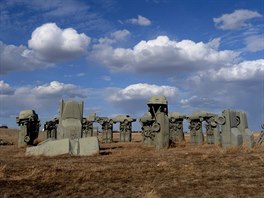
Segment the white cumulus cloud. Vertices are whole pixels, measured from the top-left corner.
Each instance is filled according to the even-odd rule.
[[[32,93],[39,97],[61,96],[65,95],[68,97],[84,97],[85,95],[83,92],[83,90],[80,90],[76,85],[70,84],[65,84],[57,81],[53,81],[48,84],[41,85],[37,86],[32,89]]]
[[[152,96],[157,95],[163,95],[167,97],[176,97],[177,93],[177,89],[176,87],[166,86],[160,86],[153,84],[139,83],[137,84],[133,84],[126,87],[127,88],[117,90],[116,92],[109,96],[109,100],[114,101],[130,100],[137,99],[147,99]]]
[[[63,29],[59,28],[55,23],[47,23],[37,28],[33,31],[31,39],[28,42],[29,47],[22,45],[18,46],[12,45],[7,45],[0,41],[0,74],[3,74],[14,71],[29,71],[42,68],[47,68],[53,66],[58,62],[62,62],[67,60],[77,58],[85,53],[90,42],[90,38],[84,34],[80,34],[75,30],[71,28]]]
[[[88,94],[88,90],[73,84],[66,84],[61,82],[55,81],[48,83],[36,86],[29,85],[17,87],[16,88],[3,81],[0,81],[0,86],[1,90],[0,95],[0,103],[1,109],[0,116],[0,120],[13,117],[15,123],[15,117],[21,110],[28,109],[35,109],[37,113],[41,115],[40,118],[43,119],[42,115],[46,115],[46,119],[50,119],[57,114],[57,111],[60,99],[73,100],[84,100]]]
[[[72,28],[62,29],[58,27],[55,23],[47,23],[35,29],[32,34],[31,38],[28,42],[28,46],[37,53],[38,57],[44,60],[50,62],[58,61],[70,59],[81,55],[86,52],[88,46],[90,42],[90,38],[83,33],[79,34],[76,30]]]
[[[135,115],[141,112],[141,113],[147,111],[147,102],[150,97],[157,95],[164,95],[170,103],[173,103],[173,101],[177,101],[179,94],[178,88],[176,87],[164,85],[149,84],[145,83],[139,83],[137,84],[132,84],[124,88],[106,88],[104,91],[104,96],[111,106],[112,106],[124,113],[130,113],[131,115]]]
[[[180,100],[180,104],[184,106],[184,107],[188,107],[191,106],[196,108],[197,109],[209,109],[216,108],[217,105],[218,107],[219,101],[218,102],[217,98],[209,96],[200,96],[194,95],[189,98]]]
[[[193,86],[198,86],[202,84],[205,84],[205,92],[210,92],[208,88],[211,87],[215,86],[216,90],[218,90],[218,85],[214,85],[220,83],[240,84],[244,84],[246,88],[246,84],[256,83],[260,81],[263,81],[264,77],[264,59],[256,59],[258,60],[247,61],[243,61],[237,64],[235,64],[229,67],[225,67],[218,69],[211,69],[207,71],[201,71],[189,77],[187,81],[188,81],[191,87],[193,88]],[[221,89],[221,93],[225,89]],[[262,83],[257,83],[260,84]]]
[[[234,109],[248,112],[249,125],[252,126],[251,124],[255,125],[255,130],[263,121],[263,94],[264,86],[263,88],[264,70],[264,59],[257,59],[259,60],[243,61],[237,64],[231,65],[233,66],[218,69],[200,72],[188,80],[185,85],[188,85],[183,89],[188,90],[188,94],[181,100],[181,104],[186,108],[194,110],[205,110],[221,112],[224,109]]]
[[[241,9],[239,10],[235,10],[233,13],[229,14],[224,14],[220,17],[216,18],[213,18],[213,20],[217,28],[224,30],[229,30],[240,29],[240,28],[248,26],[248,21],[251,19],[259,17],[262,17],[262,15],[255,11],[253,11],[245,9]]]
[[[33,51],[28,49],[27,47],[22,45],[18,46],[12,45],[7,45],[0,41],[0,74],[4,74],[13,71],[28,71],[36,69],[50,67],[54,65],[51,63],[47,63],[43,61],[38,59],[35,55]]]
[[[216,80],[235,81],[254,80],[262,79],[263,81],[264,73],[264,59],[257,59],[259,60],[248,61],[244,61],[238,64],[233,65],[232,67],[222,68],[217,71],[210,71],[210,75],[209,76],[213,79],[211,80]]]
[[[130,35],[130,32],[128,30],[124,29],[123,30],[119,30],[112,33],[111,32],[111,37],[116,40],[122,40],[126,38],[126,37]]]
[[[99,46],[106,46],[106,47],[116,43],[124,41],[131,33],[128,30],[124,29],[122,30],[118,30],[114,32],[111,33],[110,36],[101,38],[98,39],[98,43],[100,43],[96,45]]]
[[[0,82],[0,95],[12,95],[14,93],[14,89],[7,83],[5,83],[2,79]]]
[[[253,36],[248,36],[250,37],[245,38],[246,50],[251,52],[255,52],[260,51],[264,49],[264,36],[262,35],[251,35]]]
[[[231,50],[218,50],[220,43],[220,39],[214,39],[208,43],[198,42],[199,43],[189,40],[185,40],[179,41],[171,40],[166,36],[159,36],[155,39],[147,41],[141,41],[132,48],[114,48],[110,45],[100,43],[94,46],[90,57],[100,62],[109,67],[114,71],[153,72],[170,72],[174,69],[176,71],[185,70],[198,70],[211,68],[213,67],[226,66],[238,59],[239,53]]]
[[[138,15],[137,18],[133,18],[126,20],[127,23],[131,23],[131,24],[143,26],[147,26],[151,25],[151,21],[147,18],[140,15]]]

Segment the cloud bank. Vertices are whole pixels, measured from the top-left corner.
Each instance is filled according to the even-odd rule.
[[[54,64],[45,62],[37,58],[35,53],[31,50],[30,50],[25,46],[21,45],[19,46],[11,45],[7,45],[0,41],[0,66],[1,64],[0,70],[0,74],[5,74],[14,71],[31,71],[35,69],[46,68],[53,66],[53,65]]]
[[[235,10],[233,13],[229,14],[224,14],[220,17],[216,18],[213,18],[213,20],[215,24],[216,27],[223,30],[233,30],[238,29],[249,26],[249,22],[248,21],[252,19],[262,17],[262,15],[255,11],[248,10],[244,9],[239,9],[241,10]]]
[[[13,71],[27,71],[54,66],[55,63],[61,62],[79,57],[85,53],[90,42],[90,38],[82,33],[80,34],[75,30],[71,28],[63,29],[59,28],[55,23],[47,23],[35,29],[32,34],[31,38],[28,42],[29,48],[25,46],[21,45],[22,46],[7,45],[0,41],[0,57],[1,67],[0,74],[4,74]]]
[[[228,82],[234,82],[259,81],[263,80],[264,74],[264,59],[258,59],[256,60],[248,61],[244,61],[237,64],[235,64],[230,67],[223,68],[217,69],[213,69],[206,71],[202,71],[189,78],[197,82],[202,81],[206,79],[210,79],[211,81]]]
[[[0,88],[1,92],[0,90],[0,95],[12,95],[14,93],[14,89],[7,83],[5,83],[2,79],[0,82]]]
[[[167,97],[176,97],[177,93],[177,89],[176,87],[166,86],[160,86],[153,84],[141,83],[137,83],[139,84],[133,84],[126,87],[127,88],[120,89],[111,94],[108,99],[111,101],[116,102],[122,101],[124,100],[143,99],[147,99],[152,96],[155,95],[163,95]]]
[[[129,112],[134,115],[135,115],[139,112],[143,112],[148,110],[147,109],[146,103],[149,98],[155,95],[164,95],[167,99],[168,100],[172,101],[176,100],[179,96],[179,92],[177,87],[172,86],[160,85],[143,83],[140,83],[136,84],[131,84],[124,88],[107,88],[105,91],[105,96],[110,104],[114,105],[117,108],[122,112],[125,113]]]
[[[53,81],[49,83],[36,86],[29,85],[27,86],[13,87],[4,81],[0,81],[0,86],[1,90],[0,95],[0,104],[6,108],[1,108],[1,112],[0,116],[3,120],[10,116],[16,116],[21,110],[28,109],[34,109],[41,115],[49,115],[47,116],[56,115],[60,99],[64,99],[68,100],[71,99],[75,100],[79,100],[87,98],[88,93],[87,89],[84,89],[78,86],[71,84],[67,84],[57,81]],[[40,115],[41,119],[44,118]]]
[[[28,46],[36,53],[39,58],[48,62],[57,62],[77,57],[85,53],[90,42],[90,38],[83,33],[79,34],[72,28],[62,29],[58,27],[55,23],[47,23],[35,29],[32,34],[31,38],[28,42]]]
[[[192,70],[194,71],[207,69],[211,67],[220,67],[227,66],[233,63],[239,55],[239,53],[231,50],[218,50],[220,43],[220,39],[214,39],[207,43],[200,42],[196,43],[190,40],[185,40],[179,41],[171,40],[166,36],[159,36],[155,39],[147,41],[142,40],[132,48],[114,48],[110,45],[100,43],[93,46],[93,50],[91,53],[90,58],[94,59],[108,67],[113,71],[140,72],[171,72],[174,68],[178,71],[185,71]]]
[[[247,36],[249,37],[245,38],[246,50],[250,52],[256,52],[264,50],[264,38],[263,34],[259,34],[261,35],[257,35]]]

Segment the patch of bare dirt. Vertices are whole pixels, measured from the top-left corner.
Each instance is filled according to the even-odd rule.
[[[100,154],[92,157],[74,157],[70,156],[48,157],[26,157],[24,154],[26,148],[17,148],[16,142],[17,134],[17,130],[0,129],[0,137],[14,142],[16,145],[4,146],[0,146],[0,197],[53,197],[57,196],[62,197],[138,197],[153,198],[164,197],[164,198],[175,197],[264,197],[264,146],[259,146],[253,149],[249,149],[244,147],[223,149],[213,145],[204,144],[199,146],[191,145],[188,141],[176,147],[165,150],[157,151],[153,148],[147,147],[140,142],[140,134],[133,134],[133,142],[129,143],[120,143],[116,142],[109,144],[101,144]],[[117,140],[118,134],[115,134]]]

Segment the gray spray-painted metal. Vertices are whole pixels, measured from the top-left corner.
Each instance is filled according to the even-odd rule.
[[[221,138],[218,124],[213,121],[214,117],[213,117],[206,119],[205,129],[206,127],[206,142],[209,144],[215,144],[220,145],[221,141]]]
[[[231,109],[227,109],[222,112],[222,117],[219,117],[219,119],[223,120],[222,129],[222,146],[225,147],[234,146],[238,146],[243,144],[243,138],[242,133],[238,128],[238,124],[239,126],[240,119],[236,111],[230,110]]]
[[[205,126],[206,130],[206,142],[209,144],[215,144],[220,145],[221,141],[220,130],[219,130],[218,115],[213,113],[207,112],[200,112],[199,115],[200,115],[200,119],[206,122]]]
[[[98,126],[94,126],[93,129],[93,136],[96,137],[98,136]]]
[[[69,101],[65,102],[62,100],[60,104],[60,113],[59,118],[47,124],[44,128],[49,128],[50,131],[57,128],[57,139],[51,138],[47,139],[46,141],[42,142],[37,146],[28,148],[25,155],[37,155],[54,156],[63,154],[80,155],[84,155],[88,156],[99,152],[99,145],[97,137],[90,137],[82,138],[82,132],[83,110],[83,102]]]
[[[18,136],[18,147],[21,147],[27,145],[33,145],[35,140],[38,138],[40,124],[40,120],[38,118],[38,114],[33,110],[24,110],[20,112],[18,117],[16,117],[16,121],[20,128]]]
[[[27,125],[21,125],[18,133],[18,147],[22,147],[27,145],[26,141],[25,143],[25,138],[27,134]]]
[[[58,140],[48,139],[33,147],[28,147],[26,150],[26,155],[29,156],[36,156],[40,155],[49,156],[56,156],[58,155],[69,154],[70,148],[70,144],[69,139],[62,139]]]
[[[87,121],[91,122],[95,122],[96,120],[96,113],[90,113],[92,114],[88,115],[87,119],[86,117]]]
[[[88,122],[86,118],[83,118],[82,123],[82,137],[91,137],[92,135],[93,124],[92,122]]]
[[[83,124],[82,122],[83,128],[83,133],[82,137],[88,137],[97,136],[97,133],[94,133],[94,132],[93,128],[94,130],[93,123],[94,123],[96,118],[96,114],[94,113],[90,114],[87,118],[83,118]]]
[[[240,121],[238,125],[238,129],[242,132],[243,140],[243,144],[247,145],[249,148],[253,148],[255,144],[253,133],[249,130],[248,125],[247,116],[245,112],[237,112],[238,116],[237,114],[238,117],[239,115]]]
[[[57,118],[52,119],[54,120],[48,121],[44,124],[44,135],[45,139],[57,139],[57,128],[59,121],[59,119]]]
[[[257,139],[256,144],[261,145],[264,141],[264,130],[262,130],[259,135]],[[264,124],[263,125],[262,123],[261,128],[264,129]]]
[[[130,142],[132,139],[132,122],[134,122],[137,120],[133,118],[128,115],[119,115],[112,118],[112,119],[114,123],[118,123],[119,121],[120,125],[120,142]]]
[[[175,144],[177,143],[175,142],[179,142],[184,140],[183,124],[183,120],[184,120],[186,116],[181,114],[182,113],[174,112],[170,112],[168,115],[169,121],[170,137],[170,141]]]
[[[65,102],[64,100],[61,100],[60,107],[59,123],[57,129],[57,139],[62,139],[67,138],[72,139],[81,138],[82,136],[82,129],[83,109],[83,101],[79,102],[73,101],[69,101]]]
[[[79,156],[89,156],[100,153],[99,152],[99,145],[98,138],[96,137],[86,137],[88,138],[72,139],[67,138],[63,139],[57,140],[48,139],[42,142],[37,146],[33,147],[28,147],[26,150],[26,155],[29,156],[37,156],[41,155],[46,156],[56,156],[66,154],[74,155]]]
[[[149,146],[153,145],[155,134],[151,132],[151,127],[155,120],[153,119],[152,118],[151,114],[148,112],[143,115],[143,116],[139,118],[139,121],[141,124],[142,133],[141,131],[142,136],[142,140],[144,144]]]
[[[151,133],[155,134],[154,138],[154,142],[153,142],[156,148],[157,149],[161,149],[168,148],[169,146],[169,129],[168,110],[168,103],[165,96],[152,96],[148,101],[147,105],[152,118],[154,121],[152,124],[151,129]]]
[[[79,148],[78,155],[81,156],[90,156],[95,154],[99,154],[99,143],[98,138],[94,136],[94,137],[83,138],[79,139]]]
[[[99,117],[97,116],[95,120],[102,126],[102,142],[105,143],[109,143],[113,141],[113,120],[108,118],[109,117]]]
[[[187,118],[190,122],[189,128],[190,130],[190,135],[191,143],[196,144],[202,144],[204,140],[204,136],[202,130],[202,124],[203,118],[200,116],[201,112],[194,112],[194,113],[188,116],[187,117]]]

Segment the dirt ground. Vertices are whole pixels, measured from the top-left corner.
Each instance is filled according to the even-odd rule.
[[[7,129],[0,129],[0,138],[14,142],[14,145],[4,146],[0,146],[0,197],[108,197],[137,197],[154,198],[162,197],[166,198],[173,197],[225,197],[229,198],[246,197],[264,197],[264,145],[249,149],[244,147],[223,149],[217,146],[204,144],[199,146],[191,145],[188,141],[168,150],[157,151],[153,148],[144,146],[140,141],[140,134],[133,134],[133,142],[129,143],[120,143],[116,142],[109,144],[100,144],[100,154],[90,157],[74,157],[70,156],[48,157],[25,157],[25,148],[17,148],[17,130]]]

